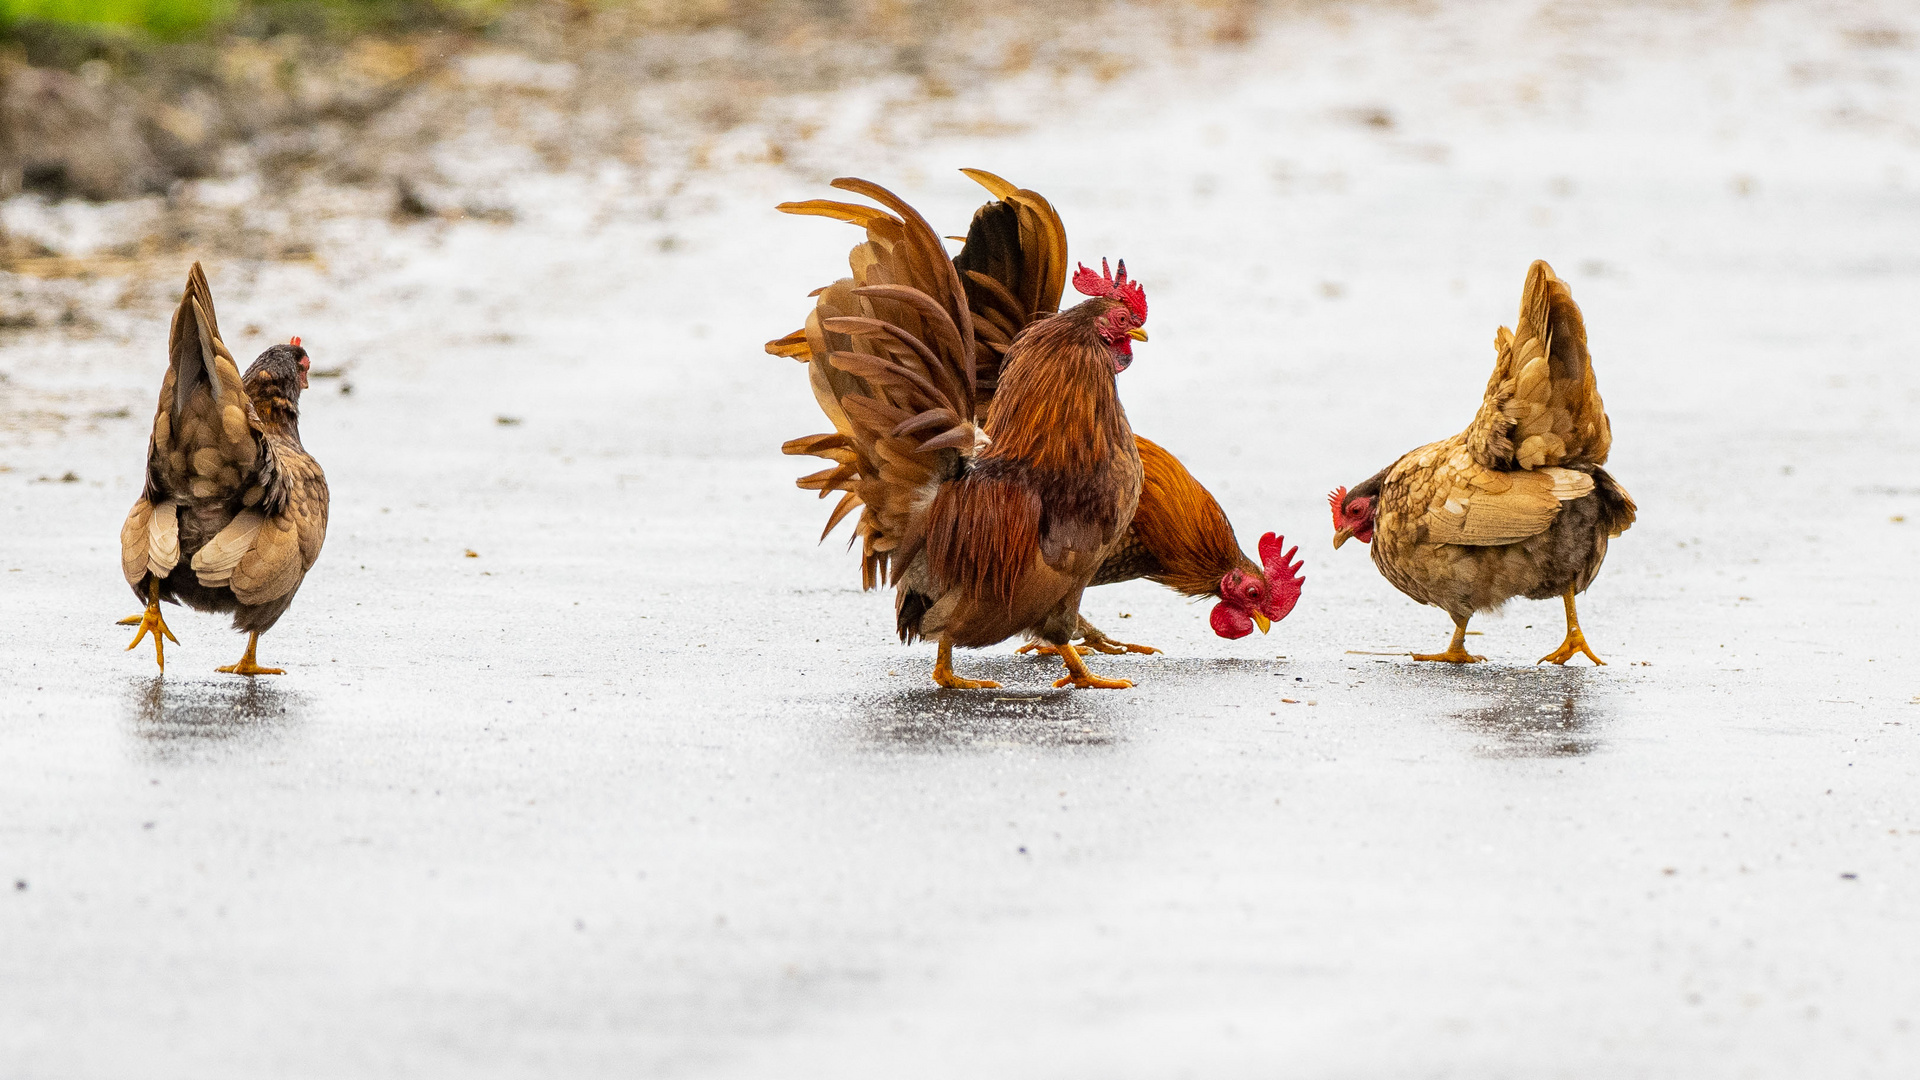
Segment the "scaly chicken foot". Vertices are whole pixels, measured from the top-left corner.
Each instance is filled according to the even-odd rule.
[[[164,638],[178,644],[178,640],[166,625],[159,609],[158,579],[149,577],[149,605],[142,615],[121,620],[115,625],[137,625],[139,629],[126,651],[131,651],[151,632],[159,668],[164,673]]]
[[[1093,675],[1085,664],[1077,650],[1069,648],[1058,653],[1070,674],[1056,681],[1054,687],[1059,688],[1071,685],[1079,689],[1124,689],[1133,687],[1131,681],[1122,679],[1109,679]]]
[[[1464,647],[1464,640],[1467,624],[1465,620],[1456,619],[1454,633],[1449,647],[1446,652],[1435,654],[1411,654],[1411,659],[1418,661],[1428,661],[1454,663],[1472,663],[1484,661],[1485,657],[1468,653]]]
[[[249,676],[285,674],[284,669],[260,667],[255,663],[255,655],[260,633],[254,632],[249,635],[249,642],[243,657],[237,664],[216,668],[218,672]]]
[[[1031,653],[1038,656],[1057,656],[1061,654],[1061,648],[1041,642],[1029,642],[1016,650],[1016,654],[1022,655]],[[1068,645],[1064,648],[1073,649],[1077,655],[1084,656],[1095,650],[1087,645]]]
[[[1093,652],[1115,655],[1130,653],[1155,654],[1163,651],[1154,647],[1115,641],[1093,626],[1083,616],[1079,618],[1075,634],[1081,641],[1077,647],[1079,654],[1083,657]],[[1060,651],[1055,647],[1041,642],[1030,642],[1016,650],[1019,654],[1033,653],[1043,656],[1058,656]]]
[[[952,645],[950,641],[941,639],[936,664],[932,673],[933,681],[941,687],[951,689],[974,689],[999,688],[1000,684],[990,680],[974,680],[963,678],[955,674],[952,667]]]
[[[1119,642],[1096,632],[1083,639],[1083,656],[1087,648],[1110,656],[1130,653],[1147,654],[1157,654],[1163,651],[1147,645]]]
[[[1566,634],[1560,647],[1535,663],[1553,662],[1558,665],[1563,665],[1574,656],[1576,652],[1584,654],[1598,666],[1605,666],[1605,661],[1601,660],[1590,648],[1578,623],[1575,605],[1575,592],[1570,587],[1564,596],[1567,627]]]

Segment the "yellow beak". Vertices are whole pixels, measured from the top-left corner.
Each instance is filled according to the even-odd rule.
[[[1135,327],[1128,330],[1128,335],[1131,339],[1142,342],[1148,341],[1148,336],[1144,329],[1139,327]]]
[[[1258,611],[1251,613],[1253,620],[1263,634],[1269,633],[1271,625],[1271,620],[1263,614]]]
[[[1333,546],[1337,551],[1353,534],[1352,528],[1341,528],[1336,531],[1333,540]]]

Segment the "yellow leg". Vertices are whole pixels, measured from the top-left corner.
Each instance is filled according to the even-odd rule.
[[[943,688],[962,689],[998,688],[1001,684],[988,680],[971,680],[957,676],[952,669],[952,643],[943,638],[940,643],[935,667],[932,674],[933,680]]]
[[[255,661],[255,656],[259,634],[254,632],[249,635],[249,642],[243,657],[237,664],[217,668],[218,672],[251,676],[284,674],[283,669],[258,667]]]
[[[156,661],[161,671],[164,672],[164,647],[163,638],[178,644],[178,640],[166,625],[160,613],[158,591],[158,579],[149,576],[149,604],[142,616],[121,620],[119,625],[138,625],[137,637],[126,647],[129,652],[151,632],[156,653]]]
[[[1029,642],[1016,650],[1016,654],[1026,654],[1030,653],[1040,656],[1058,656],[1061,652],[1061,648],[1040,642]],[[1090,647],[1083,645],[1069,645],[1064,648],[1073,649],[1077,655],[1083,656],[1094,650]]]
[[[1080,638],[1081,642],[1077,647],[1080,656],[1085,656],[1097,652],[1112,655],[1128,653],[1155,654],[1162,651],[1153,647],[1114,641],[1081,617],[1074,636]],[[1045,656],[1060,656],[1060,651],[1053,646],[1039,642],[1030,642],[1016,650],[1021,654],[1032,653]]]
[[[1455,618],[1455,629],[1450,645],[1446,652],[1437,654],[1412,654],[1411,658],[1416,661],[1430,661],[1454,663],[1471,663],[1484,661],[1484,657],[1468,653],[1464,647],[1464,638],[1466,634],[1467,620]]]
[[[1567,629],[1566,634],[1560,647],[1542,658],[1537,663],[1552,662],[1563,666],[1576,652],[1582,653],[1599,666],[1605,666],[1605,662],[1592,652],[1579,626],[1576,611],[1574,590],[1570,587],[1564,596]]]
[[[1085,638],[1082,655],[1091,650],[1110,655],[1131,653],[1148,654],[1157,654],[1163,651],[1153,647],[1144,645],[1119,642],[1103,636]]]
[[[1080,689],[1102,688],[1111,689],[1120,689],[1131,688],[1133,684],[1129,680],[1119,679],[1108,679],[1093,675],[1086,666],[1077,650],[1069,648],[1059,653],[1070,675],[1057,680],[1054,684],[1056,688],[1071,685]]]

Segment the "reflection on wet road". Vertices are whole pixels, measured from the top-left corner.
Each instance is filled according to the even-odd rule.
[[[127,713],[134,735],[158,757],[165,759],[235,740],[265,740],[283,733],[301,718],[305,703],[301,695],[264,679],[234,677],[215,682],[191,682],[155,675],[132,682],[126,696]]]
[[[1482,749],[1488,756],[1514,758],[1581,756],[1594,752],[1601,744],[1596,731],[1609,717],[1605,699],[1588,691],[1592,673],[1586,668],[1555,668],[1519,669],[1499,677],[1500,696],[1486,703],[1454,713],[1452,719],[1471,732],[1493,739]]]
[[[984,750],[1008,747],[1028,748],[1106,746],[1115,743],[1113,712],[1084,692],[1052,687],[1058,661],[1003,657],[971,657],[960,665],[963,675],[1001,682],[1001,688],[975,691],[944,690],[933,685],[924,672],[901,669],[899,689],[855,706],[859,740],[881,748],[912,751]],[[1104,694],[1126,695],[1128,691],[1100,691]]]
[[[861,735],[875,746],[898,750],[938,751],[1016,746],[1029,748],[1107,746],[1117,742],[1112,717],[1085,702],[1083,692],[1050,688],[1028,690],[950,691],[928,686],[884,696],[859,706]]]

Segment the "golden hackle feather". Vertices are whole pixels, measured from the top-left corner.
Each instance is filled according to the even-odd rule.
[[[1257,578],[1264,572],[1241,552],[1231,524],[1215,499],[1172,453],[1145,438],[1135,435],[1143,467],[1142,497],[1129,527],[1151,553],[1157,566],[1153,579],[1189,596],[1218,595],[1222,577],[1236,567]]]

